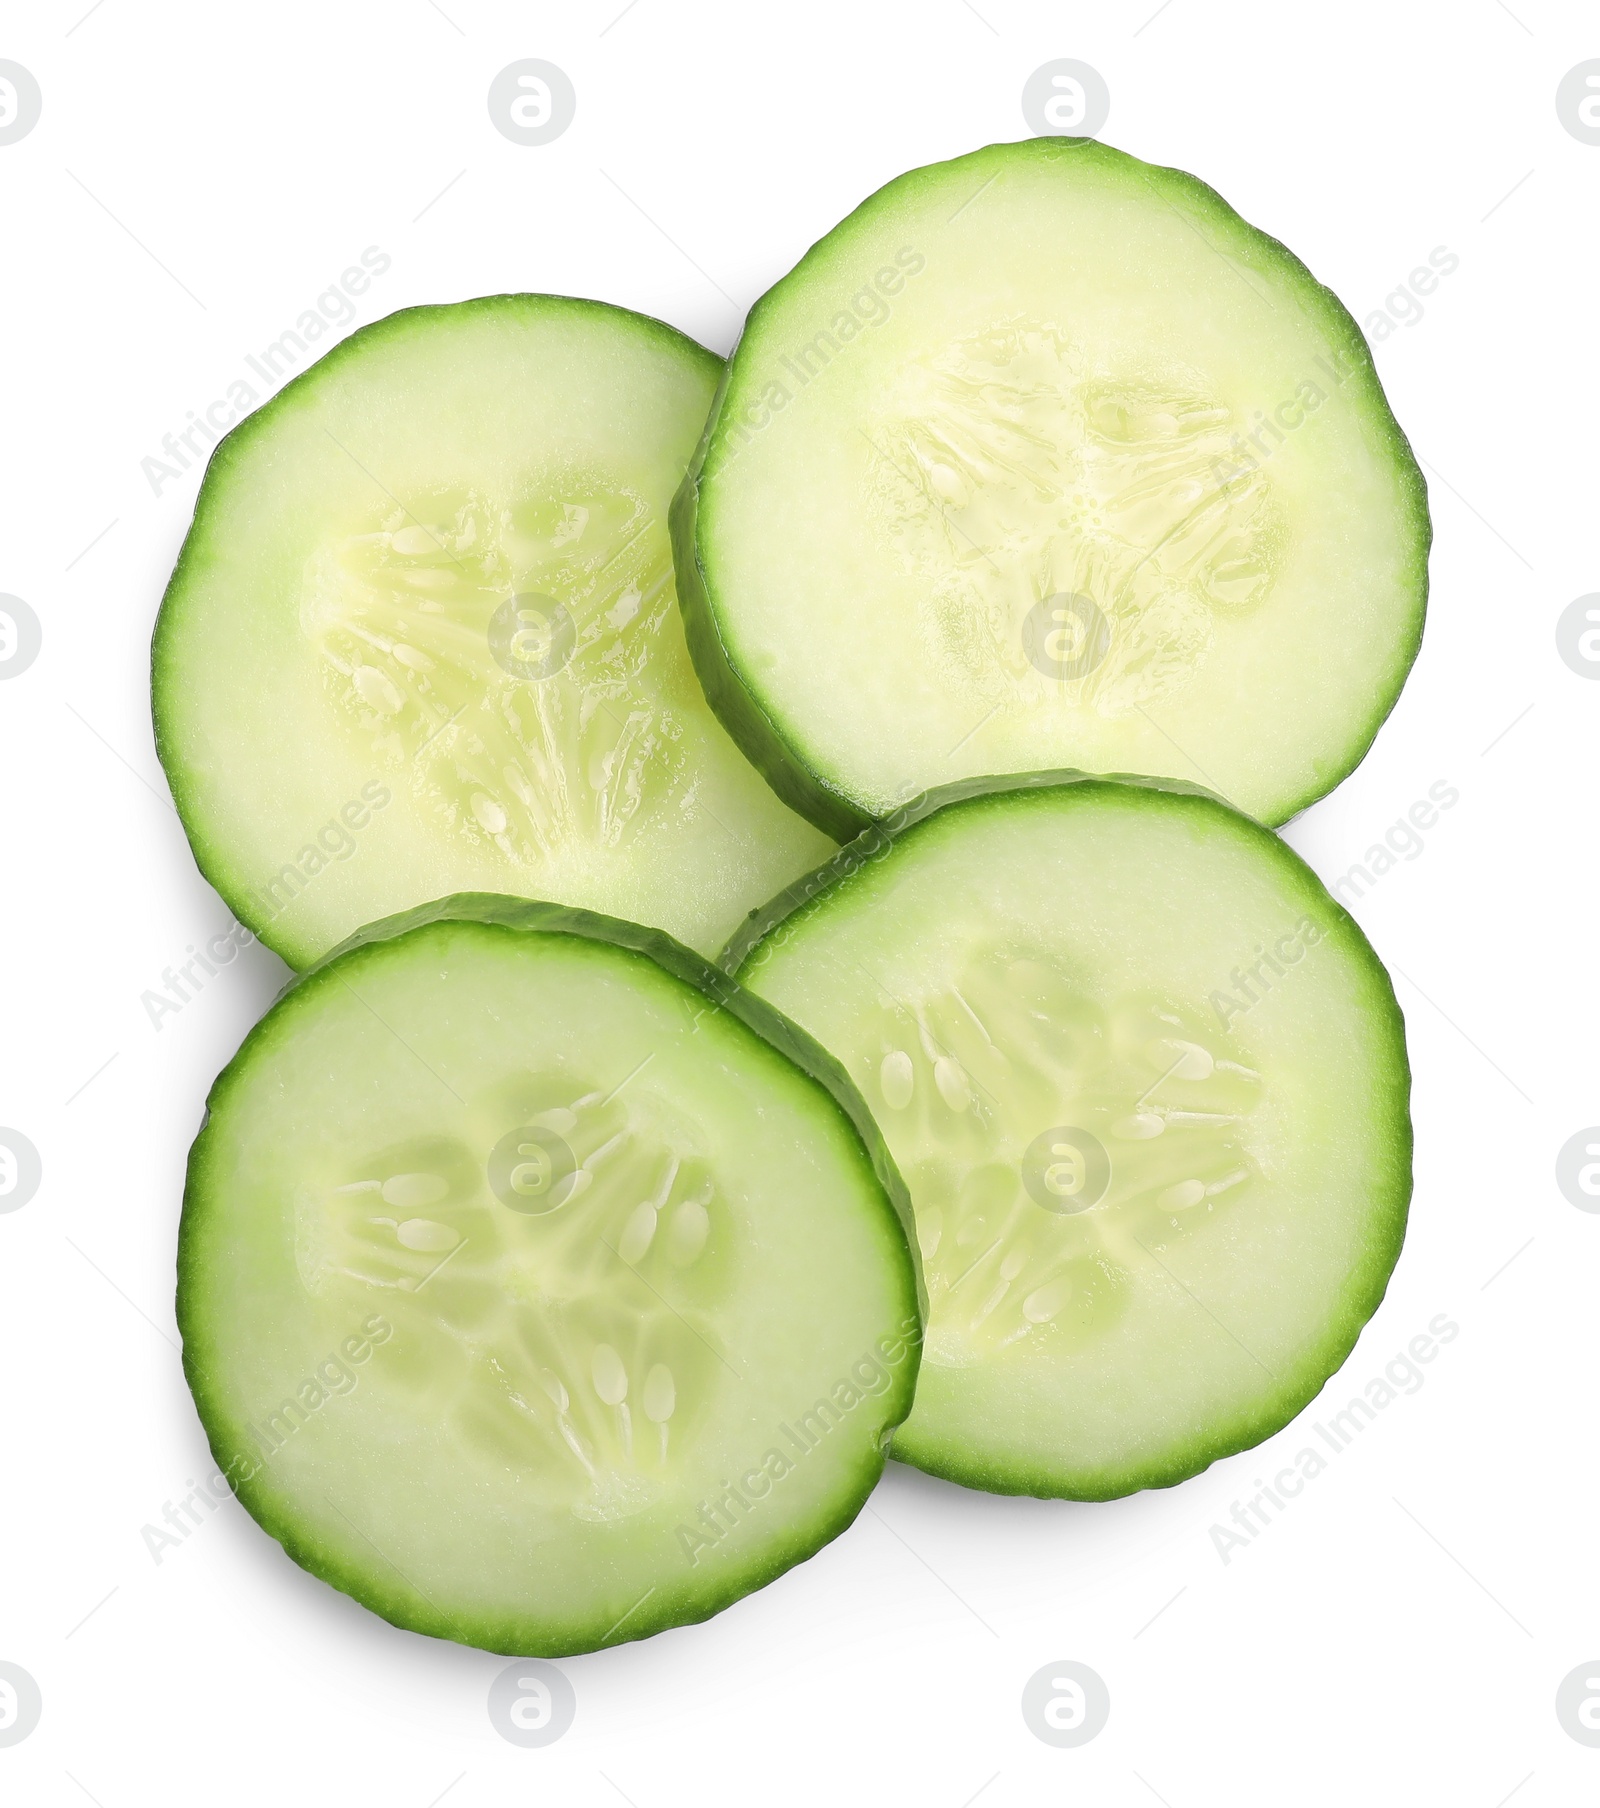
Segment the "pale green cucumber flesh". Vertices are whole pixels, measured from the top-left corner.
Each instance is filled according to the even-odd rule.
[[[1356,322],[1287,249],[1245,222],[1202,182],[1089,141],[1042,137],[907,173],[870,198],[757,303],[731,361],[696,463],[674,507],[674,537],[690,647],[713,706],[782,796],[841,837],[925,789],[980,774],[1060,768],[1173,776],[1207,786],[1264,822],[1283,822],[1357,765],[1397,696],[1420,644],[1430,532],[1422,474],[1387,405]]]
[[[244,924],[296,966],[305,966],[367,921],[468,888],[550,898],[650,923],[713,953],[744,911],[827,853],[827,842],[775,799],[708,709],[691,670],[675,596],[666,516],[718,382],[719,359],[668,327],[617,307],[526,294],[403,311],[352,335],[227,436],[212,458],[156,630],[152,672],[158,748],[199,863]]]
[[[938,1475],[990,1490],[1097,1500],[1178,1481],[1278,1430],[1320,1390],[1382,1297],[1401,1244],[1410,1190],[1409,1073],[1401,1015],[1385,972],[1357,927],[1291,850],[1252,820],[1195,789],[1056,773],[955,785],[861,838],[754,918],[724,956],[729,969],[831,1048],[860,1086],[912,1191],[930,1318],[916,1402],[891,1454]]]
[[[378,925],[293,984],[218,1079],[190,1162],[180,1245],[179,1308],[186,1371],[219,1467],[252,1515],[303,1565],[398,1625],[497,1651],[562,1656],[707,1617],[815,1551],[852,1521],[880,1474],[889,1433],[909,1409],[920,1345],[918,1284],[904,1189],[864,1106],[830,1056],[703,960],[658,933],[563,907],[468,895]]]

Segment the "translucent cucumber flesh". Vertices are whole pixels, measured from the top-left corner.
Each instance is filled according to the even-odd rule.
[[[353,337],[229,437],[214,459],[158,628],[154,663],[158,742],[197,857],[242,920],[293,963],[303,966],[365,923],[459,889],[550,897],[664,927],[690,943],[713,950],[746,910],[828,851],[824,839],[780,804],[717,724],[693,677],[676,600],[665,514],[710,401],[718,361],[665,327],[599,304],[512,296],[398,315]]]
[[[605,850],[623,845],[638,815],[658,816],[693,788],[673,690],[683,689],[669,551],[646,499],[591,475],[570,477],[555,494],[498,506],[472,493],[412,496],[402,505],[374,511],[371,529],[320,547],[306,574],[302,619],[322,665],[326,695],[381,770],[401,773],[420,814],[437,835],[532,874],[577,844]],[[542,599],[507,628],[501,649],[512,662],[556,667],[547,677],[522,679],[495,660],[495,615],[516,595]],[[666,673],[652,669],[667,641]]]
[[[523,1145],[534,1166],[528,1202],[561,1198],[559,1207],[525,1217],[484,1192],[482,1153],[460,1137],[421,1138],[352,1156],[350,1178],[326,1190],[305,1233],[306,1251],[325,1284],[381,1293],[396,1337],[384,1369],[412,1413],[438,1415],[466,1459],[523,1473],[541,1503],[599,1523],[624,1518],[651,1502],[652,1484],[673,1473],[680,1442],[692,1435],[717,1367],[715,1263],[707,1257],[714,1214],[723,1215],[710,1165],[690,1148],[651,1137],[622,1103],[550,1076],[483,1101],[475,1117],[544,1130],[572,1151],[572,1176],[550,1179],[546,1146],[534,1136]]]
[[[740,976],[837,1052],[869,1100],[912,1192],[931,1313],[915,1411],[895,1438],[895,1455],[955,1479],[1004,1490],[1096,1498],[1177,1480],[1284,1423],[1336,1367],[1381,1294],[1398,1247],[1410,1182],[1404,1033],[1387,981],[1356,929],[1277,839],[1203,798],[1089,783],[956,803],[912,828],[892,850],[802,907],[744,959]]]
[[[874,1028],[888,1049],[879,1062],[875,1100],[917,1200],[917,1224],[933,1316],[927,1352],[933,1362],[968,1367],[1054,1324],[1053,1348],[1088,1341],[1127,1306],[1126,1295],[1155,1252],[1213,1225],[1249,1199],[1261,1176],[1251,1137],[1262,1077],[1234,1058],[1212,1024],[1166,1000],[1121,998],[1104,1005],[1072,987],[1041,948],[1014,958],[1012,949],[976,959],[949,985],[884,1007]],[[1064,1115],[1102,1144],[1110,1159],[1106,1189],[1072,1138],[1049,1139],[1049,1131]],[[1019,1179],[1019,1170],[1048,1124],[1031,1159],[1060,1212],[1043,1211]]]
[[[977,689],[1003,689],[1013,708],[1116,718],[1184,686],[1213,643],[1216,616],[1241,617],[1266,602],[1278,574],[1284,535],[1283,506],[1260,467],[1220,487],[1215,473],[1237,459],[1230,446],[1244,423],[1213,393],[1175,381],[1111,381],[1088,374],[1086,354],[1057,328],[1034,323],[960,339],[903,373],[872,437],[883,454],[870,471],[869,504],[905,573],[928,589],[938,662],[967,672]],[[1105,625],[1068,616],[1042,621],[1037,664],[1029,614],[1053,594],[1089,596]]]
[[[640,955],[572,937],[450,922],[360,950],[303,981],[269,1017],[219,1084],[192,1166],[183,1237],[180,1308],[187,1366],[217,1458],[251,1511],[304,1564],[401,1624],[501,1650],[575,1652],[705,1616],[813,1551],[852,1519],[880,1470],[887,1431],[907,1411],[916,1361],[917,1309],[909,1251],[860,1142],[830,1097],[766,1043]]]

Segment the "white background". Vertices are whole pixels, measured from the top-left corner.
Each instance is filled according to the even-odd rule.
[[[1594,1538],[1597,1217],[1574,1210],[1553,1184],[1557,1148],[1600,1115],[1595,1066],[1596,724],[1600,691],[1556,657],[1555,616],[1596,582],[1595,291],[1600,154],[1561,130],[1553,92],[1570,65],[1600,53],[1600,17],[1551,0],[1168,1],[1067,9],[1019,0],[826,0],[780,9],[716,0],[606,0],[533,8],[480,0],[193,4],[12,0],[0,43],[43,87],[42,123],[0,154],[0,577],[43,618],[43,655],[0,693],[4,962],[0,1119],[39,1145],[44,1185],[0,1227],[0,1657],[30,1670],[45,1696],[39,1729],[0,1756],[0,1798],[20,1804],[349,1801],[395,1804],[813,1802],[1207,1804],[1423,1800],[1470,1808],[1594,1801],[1600,1761],[1557,1724],[1556,1684],[1600,1649]],[[155,1032],[139,995],[229,917],[190,860],[151,748],[148,635],[197,487],[194,473],[154,495],[139,466],[372,244],[393,257],[357,322],[408,304],[528,288],[598,296],[656,314],[726,351],[747,305],[860,198],[903,169],[1024,133],[1019,91],[1042,61],[1083,58],[1110,83],[1108,142],[1197,173],[1304,258],[1365,322],[1437,245],[1461,260],[1414,320],[1376,346],[1378,369],[1431,480],[1436,531],[1428,638],[1404,697],[1363,768],[1288,833],[1330,879],[1442,778],[1461,800],[1354,910],[1396,974],[1416,1064],[1417,1188],[1409,1239],[1387,1299],[1321,1403],[1273,1440],[1175,1489],[1099,1506],[988,1498],[892,1468],[858,1525],[815,1559],[709,1624],[568,1662],[578,1719],[549,1749],[517,1750],[488,1724],[484,1695],[505,1660],[398,1632],[295,1568],[231,1501],[157,1566],[140,1530],[210,1468],[175,1350],[172,1265],[184,1160],[208,1084],[285,976],[258,948]],[[1461,1326],[1415,1395],[1395,1402],[1255,1543],[1223,1565],[1208,1532],[1439,1312]],[[528,55],[556,61],[576,84],[577,122],[553,145],[520,149],[491,129],[484,96],[497,70]],[[1107,1730],[1077,1751],[1040,1744],[1018,1712],[1025,1679],[1064,1657],[1094,1666],[1112,1693]]]

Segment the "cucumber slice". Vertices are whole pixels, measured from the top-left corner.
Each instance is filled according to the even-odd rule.
[[[909,1409],[921,1338],[906,1194],[865,1107],[830,1056],[703,960],[658,933],[558,906],[465,895],[377,925],[289,988],[220,1076],[190,1160],[180,1243],[178,1308],[186,1371],[217,1462],[252,1515],[304,1566],[398,1625],[510,1654],[571,1655],[706,1617],[813,1553],[852,1521],[880,1474],[889,1431]]]
[[[1401,1016],[1387,975],[1360,931],[1290,848],[1221,801],[1192,789],[1049,773],[955,786],[908,813],[894,835],[874,828],[754,919],[725,955],[730,970],[836,1051],[873,1107],[912,1193],[931,1307],[917,1400],[891,1454],[942,1477],[997,1491],[1098,1500],[1179,1481],[1280,1429],[1319,1391],[1381,1299],[1402,1241],[1410,1189],[1409,1074]]]
[[[691,651],[713,706],[782,796],[841,839],[926,788],[980,774],[1056,768],[1169,775],[1204,784],[1265,822],[1280,822],[1330,789],[1359,762],[1395,700],[1420,643],[1430,531],[1422,477],[1386,403],[1355,321],[1285,248],[1248,225],[1202,182],[1089,141],[1051,137],[995,146],[891,181],[825,238],[753,308],[673,523]]]
[[[400,312],[352,335],[227,436],[212,459],[156,628],[152,680],[158,748],[199,864],[241,920],[293,965],[304,966],[366,922],[451,892],[475,889],[550,898],[653,923],[712,953],[746,910],[828,853],[828,844],[773,797],[707,709],[688,660],[675,598],[665,516],[709,407],[721,361],[668,326],[612,306],[549,296],[514,295]]]

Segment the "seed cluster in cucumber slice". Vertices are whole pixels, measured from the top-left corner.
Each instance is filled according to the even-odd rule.
[[[909,1408],[919,1352],[919,1303],[901,1185],[861,1102],[827,1055],[698,957],[657,933],[553,906],[467,896],[380,925],[290,988],[219,1078],[190,1165],[181,1240],[179,1313],[186,1367],[218,1464],[250,1511],[298,1561],[397,1624],[501,1651],[551,1655],[590,1649],[703,1618],[811,1554],[852,1520],[880,1474],[888,1434]]]
[[[875,828],[755,919],[726,955],[731,970],[837,1053],[868,1099],[911,1190],[931,1309],[921,1382],[893,1454],[940,1476],[998,1491],[1097,1499],[1176,1482],[1277,1430],[1317,1393],[1380,1300],[1401,1244],[1410,1186],[1409,1072],[1401,1017],[1385,972],[1357,927],[1281,840],[1214,798],[1190,792],[1049,773],[934,795],[892,836]]]
[[[523,294],[405,311],[354,334],[231,433],[215,453],[156,628],[153,677],[158,747],[199,862],[245,925],[300,967],[367,922],[459,889],[545,897],[647,922],[713,953],[746,910],[826,854],[828,843],[761,784],[707,707],[690,668],[675,600],[666,513],[714,391],[720,360],[673,329],[618,307]]]
[[[973,775],[1054,768],[1167,775],[1202,784],[1274,824],[1325,793],[1358,763],[1395,700],[1420,643],[1430,532],[1421,473],[1387,405],[1355,321],[1288,250],[1244,221],[1203,183],[1088,140],[1045,138],[996,146],[896,178],[834,229],[752,309],[674,519],[680,581],[692,650],[710,701],[781,794],[839,837],[881,817],[915,792]]]

